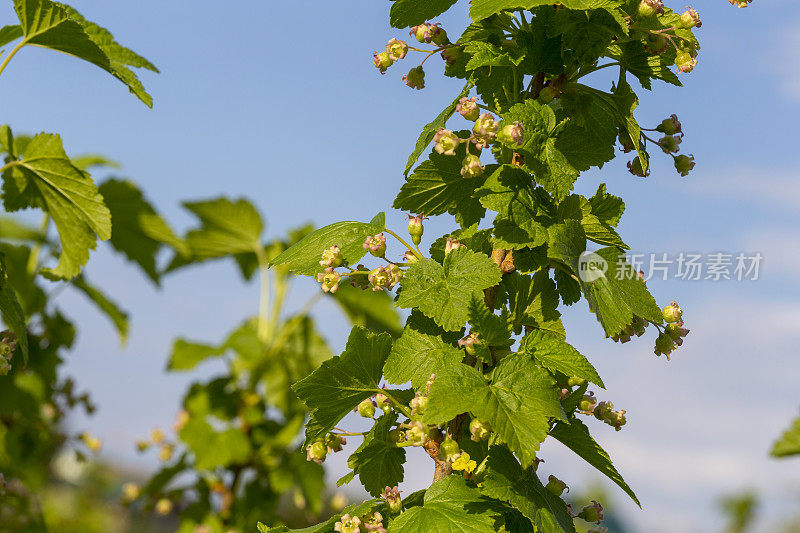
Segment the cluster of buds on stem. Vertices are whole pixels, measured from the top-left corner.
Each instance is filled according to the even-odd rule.
[[[684,327],[684,322],[682,318],[683,311],[674,300],[668,306],[663,307],[662,314],[666,324],[664,331],[660,333],[656,340],[654,352],[657,356],[664,355],[670,360],[670,354],[683,344],[683,338],[687,336],[690,331]]]
[[[424,79],[425,73],[422,64],[432,55],[437,52],[441,52],[441,56],[449,66],[456,62],[463,53],[461,47],[452,45],[445,30],[437,23],[431,23],[427,22],[410,28],[409,35],[420,43],[433,45],[437,48],[430,50],[425,50],[411,47],[404,41],[393,38],[385,46],[384,52],[373,52],[373,62],[376,68],[383,74],[396,62],[404,59],[410,50],[426,54],[421,64],[411,69],[402,79],[405,84],[414,89],[422,89],[425,85]]]
[[[306,446],[307,456],[307,460],[316,462],[318,464],[322,464],[325,460],[328,454],[339,452],[346,443],[346,438],[341,435],[333,433],[328,433],[325,437],[321,438]]]
[[[612,402],[608,401],[604,401],[598,403],[594,410],[593,415],[598,419],[615,428],[616,431],[620,431],[622,426],[626,424],[625,410],[616,411]]]
[[[497,141],[512,147],[522,146],[524,138],[524,126],[518,122],[509,123],[501,125],[491,113],[480,113],[476,97],[462,97],[456,108],[457,112],[469,121],[474,122],[471,135],[465,139],[461,139],[452,131],[441,127],[434,136],[434,148],[436,152],[445,155],[455,155],[459,145],[463,143],[467,144],[466,154],[462,162],[461,175],[467,179],[477,178],[483,174],[485,167],[481,163],[479,156],[470,152],[470,146],[480,151]]]
[[[476,418],[471,421],[469,427],[470,432],[471,436],[471,440],[475,442],[479,442],[488,440],[489,436],[491,435],[492,429],[488,422],[482,422]]]
[[[11,368],[10,362],[12,358],[17,345],[17,338],[15,334],[9,330],[0,332],[0,376],[6,375],[10,372]]]
[[[623,331],[616,335],[610,338],[615,342],[626,343],[630,341],[633,335],[640,337],[644,334],[647,326],[648,326],[648,322],[639,316],[634,315],[632,322]]]
[[[664,153],[672,157],[675,169],[680,175],[684,177],[688,175],[695,165],[694,159],[693,155],[678,154],[683,138],[682,126],[676,114],[672,114],[671,116],[665,119],[655,128],[647,131],[655,131],[665,134],[661,139],[655,140],[643,134],[644,138],[658,145]],[[637,156],[627,164],[629,171],[634,175],[642,177],[649,175],[649,169],[645,172],[640,158]],[[623,143],[623,149],[627,152],[632,150],[635,147],[626,139],[621,134],[620,138]]]
[[[593,391],[583,396],[578,405],[577,412],[586,415],[592,415],[599,420],[613,427],[618,431],[626,424],[625,410],[615,411],[613,403],[609,401],[602,401],[598,403]]]
[[[748,4],[752,2],[754,0],[728,0],[730,4],[739,8],[744,8],[748,6]]]

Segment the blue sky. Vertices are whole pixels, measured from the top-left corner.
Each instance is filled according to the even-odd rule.
[[[714,503],[721,494],[753,487],[765,492],[759,531],[771,531],[770,519],[800,503],[800,462],[775,462],[766,457],[769,445],[800,407],[795,351],[800,337],[800,290],[796,281],[800,256],[798,237],[800,190],[795,125],[800,113],[799,5],[788,0],[757,0],[751,8],[739,11],[723,0],[706,0],[696,6],[702,17],[700,63],[681,89],[664,86],[640,93],[639,122],[650,126],[677,112],[687,133],[682,148],[697,157],[696,171],[685,179],[673,173],[669,159],[656,156],[653,174],[647,179],[634,178],[624,169],[625,157],[581,179],[578,192],[591,192],[603,181],[628,204],[620,232],[635,249],[647,252],[761,252],[765,257],[759,282],[655,281],[648,283],[660,302],[679,301],[692,334],[670,362],[652,355],[652,334],[623,346],[609,342],[582,302],[566,312],[569,340],[595,362],[608,387],[601,396],[628,410],[628,424],[621,433],[597,424],[594,431],[645,505],[640,512],[617,491],[620,509],[642,531],[711,531],[719,525]],[[126,88],[97,68],[55,53],[26,48],[12,62],[0,81],[5,121],[19,132],[60,132],[70,153],[99,152],[116,159],[178,229],[191,223],[178,202],[223,194],[248,197],[264,212],[270,236],[307,221],[323,224],[346,219],[365,220],[388,207],[402,182],[402,169],[418,132],[461,88],[455,81],[438,77],[440,63],[431,62],[426,90],[415,92],[400,83],[401,66],[380,77],[372,65],[371,53],[391,37],[405,34],[388,29],[388,1],[230,3],[143,0],[133,3],[84,0],[73,3],[85,16],[111,29],[117,39],[152,60],[163,73],[141,75],[156,102],[152,111],[127,94]],[[75,420],[76,427],[90,429],[106,440],[105,456],[147,468],[154,466],[132,453],[132,442],[156,424],[168,426],[190,376],[164,375],[163,368],[172,339],[179,335],[215,342],[257,307],[257,286],[241,284],[234,268],[227,263],[211,263],[168,278],[158,292],[133,268],[105,247],[95,253],[88,269],[89,278],[108,289],[133,315],[131,341],[121,350],[110,327],[76,295],[64,292],[62,305],[81,319],[80,339],[66,366],[101,405],[96,417]],[[544,472],[556,472],[576,486],[590,479],[580,461],[552,444],[543,448]],[[336,351],[343,346],[346,324],[329,305],[315,311]],[[465,21],[466,1],[440,22],[456,36]],[[428,467],[418,458],[423,475],[406,478],[408,490],[428,483]],[[316,288],[298,281],[294,294],[299,307]],[[453,228],[449,219],[429,223],[428,236]],[[386,220],[402,230],[404,214],[390,210]],[[334,474],[343,472],[343,457],[331,463]],[[14,20],[8,4],[0,13],[3,21]]]

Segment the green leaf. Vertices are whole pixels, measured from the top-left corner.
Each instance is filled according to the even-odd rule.
[[[410,381],[415,389],[422,390],[432,374],[437,374],[446,368],[461,362],[465,353],[454,344],[460,336],[460,331],[454,334],[446,332],[417,310],[411,313],[401,336],[394,344],[383,370],[384,376],[389,383],[401,385]]]
[[[600,221],[613,227],[617,226],[625,209],[625,204],[621,198],[610,194],[606,191],[606,185],[602,184],[598,187],[597,191],[589,200],[591,207],[591,211]]]
[[[536,182],[555,198],[564,198],[572,189],[579,173],[574,164],[586,162],[581,160],[584,156],[581,150],[591,148],[584,139],[585,131],[579,127],[568,128],[558,125],[554,111],[550,106],[544,105],[533,99],[528,99],[523,102],[513,105],[502,117],[505,122],[521,122],[525,129],[525,137],[521,148],[512,147],[525,155],[525,168],[530,169],[535,176]]]
[[[16,335],[24,361],[27,362],[29,352],[26,319],[25,315],[20,305],[16,292],[9,282],[6,267],[6,259],[4,254],[0,254],[0,313],[4,322],[11,330]]]
[[[464,179],[460,173],[465,152],[463,144],[457,151],[456,155],[444,155],[432,152],[429,159],[418,166],[406,180],[393,203],[394,208],[414,213],[422,213],[433,216],[449,212],[454,215],[459,214],[466,217],[465,222],[470,225],[480,220],[485,212],[471,194],[481,185],[481,178]]]
[[[470,412],[480,420],[488,422],[497,434],[517,455],[525,466],[532,464],[536,452],[547,435],[551,418],[564,419],[564,414],[561,408],[552,378],[547,372],[535,365],[527,355],[513,354],[500,361],[493,371],[490,384],[476,368],[462,364],[456,365],[437,375],[432,385],[424,417],[426,423],[438,425],[447,422],[461,413]]]
[[[223,350],[206,344],[192,342],[182,339],[177,339],[173,345],[171,354],[166,368],[171,371],[186,371],[191,370],[202,362],[211,357],[221,355]]]
[[[324,269],[318,264],[323,251],[335,245],[339,247],[342,255],[348,264],[356,264],[366,253],[362,246],[367,237],[383,232],[385,228],[385,213],[379,213],[369,223],[353,222],[340,222],[323,227],[308,235],[276,257],[270,262],[270,266],[284,265],[299,275],[313,276]]]
[[[484,347],[509,348],[514,342],[511,338],[512,332],[508,312],[504,309],[499,316],[491,311],[484,302],[484,298],[473,296],[469,304],[468,312],[471,329],[471,333],[477,333]]]
[[[84,275],[80,275],[71,280],[72,285],[82,292],[89,300],[93,302],[98,309],[102,312],[111,320],[117,331],[122,344],[126,343],[129,329],[128,314],[96,287],[90,284],[86,279]]]
[[[479,41],[475,41],[467,44],[464,48],[465,52],[469,54],[470,58],[466,66],[466,70],[474,70],[481,67],[518,67],[525,57],[525,49],[518,48],[512,52],[503,50],[499,47],[487,42]]]
[[[785,457],[800,454],[800,416],[793,421],[791,425],[774,444],[770,454],[775,457]]]
[[[560,372],[569,377],[578,377],[593,382],[602,388],[606,388],[596,370],[586,357],[562,339],[543,331],[531,331],[523,338],[519,350],[534,357],[535,362],[551,372]]]
[[[494,505],[489,499],[482,496],[478,490],[470,486],[459,476],[449,476],[432,484],[426,491],[423,505],[408,509],[390,523],[389,533],[493,533],[495,518],[488,512]]]
[[[664,321],[660,309],[638,274],[629,263],[623,262],[618,250],[611,248],[604,248],[594,252],[607,262],[608,270],[595,281],[581,281],[582,290],[589,304],[590,310],[595,313],[608,336],[616,336],[631,323],[634,314],[656,324],[660,324]]]
[[[390,11],[390,23],[392,27],[401,29],[421,24],[447,11],[458,0],[395,0]]]
[[[620,5],[622,2],[615,0],[472,0],[470,12],[470,17],[475,21],[487,18],[492,15],[504,10],[524,9],[528,10],[540,6],[560,4],[569,9],[584,10],[598,8],[605,8]]]
[[[372,331],[389,333],[393,338],[399,337],[403,330],[401,323],[392,298],[386,291],[361,290],[350,285],[342,283],[333,297],[354,325],[362,326]]]
[[[14,4],[24,35],[22,45],[30,44],[51,49],[69,54],[94,64],[111,74],[127,86],[131,92],[145,104],[152,108],[152,99],[134,73],[126,66],[141,67],[158,72],[152,64],[137,54],[115,42],[112,35],[105,29],[85,19],[72,7],[46,0],[14,0]]]
[[[467,306],[473,296],[481,296],[481,291],[500,282],[501,276],[499,268],[486,255],[471,251],[465,248],[460,248],[445,254],[443,266],[431,259],[423,259],[413,264],[406,272],[401,284],[402,289],[397,298],[397,306],[403,308],[417,308],[447,331],[456,331],[462,328],[468,317]]]
[[[337,423],[363,400],[383,390],[379,387],[383,367],[390,352],[392,341],[388,334],[374,334],[356,325],[351,331],[345,351],[341,355],[324,362],[320,367],[307,377],[295,383],[292,389],[311,411],[311,419],[306,427],[306,442],[311,441],[329,432]]]
[[[368,500],[368,501],[351,505],[344,508],[339,513],[335,514],[326,521],[322,523],[299,529],[291,529],[286,526],[281,526],[271,527],[259,522],[258,527],[259,532],[264,533],[330,533],[334,530],[335,524],[343,514],[349,514],[352,516],[363,516],[372,513],[377,510],[388,516],[386,510],[386,506],[383,500]]]
[[[97,237],[106,241],[111,235],[111,215],[95,185],[88,174],[73,166],[64,151],[60,136],[42,133],[32,138],[26,147],[23,159],[10,162],[3,174],[3,199],[6,210],[13,211],[29,207],[37,207],[47,212],[52,218],[58,230],[62,249],[57,267],[50,272],[57,277],[70,278],[76,276],[89,258],[89,251],[95,249]]]
[[[652,89],[651,79],[658,79],[677,86],[683,86],[678,77],[671,69],[675,61],[675,50],[668,49],[665,53],[658,55],[651,54],[645,47],[644,43],[639,40],[633,40],[620,45],[613,45],[608,48],[608,56],[620,62],[620,66],[635,76],[644,89]]]
[[[580,420],[573,419],[568,423],[558,422],[550,432],[551,435],[590,464],[620,487],[635,503],[641,507],[639,500],[613,465],[609,456],[590,435],[587,427]]]
[[[532,276],[523,275],[516,272],[504,276],[501,286],[501,301],[507,302],[512,315],[515,331],[519,332],[525,326],[550,332],[563,338],[565,335],[563,325],[560,319],[561,313],[557,311],[558,303],[558,296],[554,282],[550,279],[546,270],[540,270]]]
[[[386,486],[393,487],[403,480],[404,474],[403,465],[406,458],[405,449],[397,446],[395,442],[390,438],[389,433],[397,421],[397,412],[393,412],[383,415],[377,420],[359,448],[348,458],[348,465],[359,477],[366,491],[376,497],[383,491]]]
[[[160,277],[156,263],[156,257],[162,245],[166,244],[184,254],[188,254],[189,250],[168,224],[155,210],[135,184],[126,180],[109,179],[99,186],[99,192],[103,197],[112,217],[111,245],[129,259],[139,265],[154,283],[158,284]]]
[[[179,433],[180,438],[189,448],[195,456],[196,470],[212,470],[218,467],[225,467],[232,464],[246,461],[251,452],[250,442],[243,431],[233,428],[220,432],[216,432],[209,423],[202,420],[193,418],[188,421]]]
[[[504,446],[491,446],[487,463],[487,473],[481,485],[481,492],[490,497],[509,503],[521,512],[534,526],[536,531],[548,532],[575,533],[575,529],[573,520],[565,503],[561,498],[553,494],[544,487],[533,468],[523,469],[515,458]]]
[[[0,47],[4,46],[17,39],[21,38],[24,34],[21,25],[8,25],[0,28]]]
[[[545,243],[547,234],[543,224],[544,220],[539,214],[538,204],[533,192],[533,182],[531,176],[517,165],[502,165],[489,177],[481,188],[474,192],[483,206],[499,213],[494,223],[495,247],[510,249],[518,249],[538,246]]]
[[[472,82],[468,82],[460,93],[449,106],[442,111],[433,121],[425,125],[417,141],[415,148],[409,157],[404,173],[406,177],[413,166],[432,141],[436,133],[440,128],[445,126],[447,121],[453,114],[461,98],[467,96],[472,86]]]
[[[188,232],[185,240],[191,252],[198,260],[242,253],[252,253],[261,247],[261,237],[264,227],[261,217],[256,208],[248,201],[244,199],[233,200],[221,197],[212,200],[183,203],[184,207],[198,217],[202,227]]]

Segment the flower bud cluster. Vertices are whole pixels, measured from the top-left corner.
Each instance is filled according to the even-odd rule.
[[[599,420],[613,427],[618,431],[626,424],[625,410],[615,411],[613,403],[609,401],[604,401],[598,402],[592,391],[583,396],[578,405],[577,412],[586,415],[592,415]]]
[[[339,452],[346,443],[346,438],[341,435],[333,433],[328,433],[325,437],[319,438],[312,443],[306,446],[307,456],[307,460],[316,462],[318,464],[322,464],[325,460],[328,454]]]
[[[658,145],[664,153],[673,157],[674,167],[679,174],[684,177],[688,175],[695,165],[694,159],[693,155],[678,154],[683,138],[682,126],[676,114],[672,114],[671,116],[663,120],[657,127],[650,131],[655,131],[665,134],[662,138],[656,141],[644,135],[646,139],[651,141]],[[629,171],[634,175],[642,177],[649,175],[649,168],[645,173],[639,155],[627,164]],[[620,134],[620,140],[626,153],[635,148],[624,135]]]
[[[748,4],[752,2],[754,0],[728,0],[730,4],[739,8],[744,8],[748,6]]]
[[[522,146],[524,139],[524,126],[517,121],[501,125],[491,113],[480,114],[476,97],[462,97],[456,108],[457,112],[469,121],[474,122],[471,135],[465,139],[461,139],[452,131],[441,127],[434,136],[434,151],[444,155],[455,155],[457,147],[462,143],[467,143],[467,152],[462,162],[461,174],[465,179],[477,178],[483,174],[485,166],[481,164],[479,156],[470,152],[469,147],[471,146],[480,151],[497,141],[513,147]]]
[[[608,401],[603,401],[598,403],[593,412],[594,416],[598,419],[615,428],[616,431],[620,431],[621,427],[626,424],[625,410],[616,411],[612,402]]]
[[[623,331],[616,335],[610,338],[615,342],[626,343],[630,341],[633,335],[640,337],[645,333],[645,330],[648,325],[648,322],[639,316],[634,315],[632,322]]]
[[[683,344],[683,338],[687,336],[690,331],[684,327],[684,322],[682,318],[683,312],[676,302],[672,301],[669,305],[663,308],[662,314],[666,324],[664,331],[660,333],[656,340],[654,352],[657,356],[664,355],[670,360],[670,354]]]
[[[459,47],[451,44],[446,31],[437,23],[426,23],[410,27],[409,35],[420,43],[433,45],[437,47],[433,50],[429,51],[411,47],[404,41],[393,38],[385,45],[385,49],[381,52],[373,51],[373,62],[376,68],[383,74],[396,62],[405,58],[409,50],[420,52],[427,54],[423,62],[431,55],[436,52],[441,52],[441,56],[448,65],[454,64],[463,54],[463,50]],[[409,70],[409,72],[401,78],[405,84],[414,89],[421,89],[425,87],[425,74],[422,64]]]
[[[403,278],[403,272],[398,265],[393,263],[370,270],[359,264],[355,270],[349,267],[338,245],[334,245],[322,252],[319,264],[325,268],[323,272],[317,274],[316,279],[324,293],[336,293],[343,277],[350,276],[351,284],[363,290],[371,287],[373,291],[390,290]],[[367,236],[361,247],[368,252],[373,256],[385,259],[386,249],[386,239],[383,233]],[[415,231],[417,235],[417,243],[422,234],[422,226],[423,214],[416,217],[409,216],[409,231]],[[343,265],[351,270],[343,274],[335,270]]]
[[[17,338],[15,334],[9,330],[0,331],[0,376],[6,375],[10,372],[11,368],[10,362],[16,349],[17,343]]]

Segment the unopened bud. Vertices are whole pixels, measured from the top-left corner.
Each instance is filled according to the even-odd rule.
[[[540,102],[544,104],[548,104],[550,103],[561,94],[561,91],[556,88],[549,85],[542,88],[538,96]]]
[[[450,237],[448,237],[445,244],[445,255],[452,251],[465,246],[457,240]]]
[[[682,137],[667,135],[659,140],[658,144],[665,153],[677,153],[680,149],[680,145],[682,141]]]
[[[365,418],[373,418],[375,413],[375,406],[371,398],[367,398],[358,404],[356,410],[358,414]]]
[[[686,29],[690,29],[694,27],[700,28],[702,26],[702,22],[698,13],[692,8],[687,6],[687,10],[681,14],[680,19],[680,24],[682,28]]]
[[[455,459],[455,456],[461,452],[460,448],[457,442],[453,440],[450,436],[446,436],[440,445],[439,450],[439,456],[441,460],[447,461],[451,461]]]
[[[659,55],[666,51],[668,47],[668,41],[667,37],[662,34],[658,33],[649,33],[646,37],[646,42],[645,47],[648,52],[655,55]]]
[[[414,216],[408,214],[408,232],[412,239],[412,241],[415,245],[419,245],[424,231],[423,222],[426,218],[422,214]]]
[[[682,133],[682,126],[676,114],[672,114],[671,116],[661,122],[655,129],[660,132],[666,135],[676,135]]]
[[[385,74],[386,70],[393,64],[394,60],[390,56],[388,52],[384,51],[379,53],[377,52],[373,52],[373,62],[375,67],[378,68],[381,74]]]
[[[681,319],[682,315],[682,310],[674,300],[668,306],[663,307],[662,313],[664,320],[668,323],[673,323],[677,322]]]
[[[471,154],[467,154],[462,163],[461,174],[463,178],[467,179],[476,178],[482,175],[484,171],[484,166],[482,166],[478,156]]]
[[[380,409],[385,412],[389,412],[391,408],[391,404],[387,396],[383,394],[379,393],[375,395],[375,401],[376,407]]]
[[[636,176],[643,177],[647,177],[649,174],[649,170],[645,172],[642,165],[642,162],[639,156],[637,156],[631,161],[626,164],[630,173]]]
[[[653,16],[657,14],[664,14],[664,9],[663,4],[661,0],[641,0],[641,1],[638,7],[638,15],[642,17],[649,17]]]
[[[524,129],[523,125],[516,121],[510,124],[506,124],[497,135],[498,140],[499,140],[505,144],[510,145],[522,146],[524,137]]]
[[[684,73],[690,73],[697,64],[697,59],[690,54],[691,53],[685,51],[681,51],[676,55],[676,59],[675,64],[678,70]]]
[[[487,440],[491,434],[491,427],[488,422],[482,422],[477,419],[473,419],[470,423],[469,427],[471,435],[471,440],[478,442]]]
[[[138,498],[140,494],[140,488],[137,483],[129,482],[123,484],[121,491],[121,499],[123,503],[127,504],[132,502]]]
[[[315,463],[320,464],[325,461],[327,454],[327,448],[322,440],[320,439],[311,444],[306,447],[307,451],[307,460],[317,462]]]
[[[678,155],[674,160],[675,169],[680,175],[684,177],[688,175],[695,166],[694,155]]]
[[[589,522],[599,523],[603,521],[604,517],[602,505],[597,502],[593,500],[592,505],[586,506],[577,514],[577,517]]]
[[[387,486],[381,494],[380,496],[386,501],[391,512],[397,514],[402,510],[402,503],[400,495],[400,489],[396,486],[392,488]]]
[[[421,416],[424,412],[429,400],[427,396],[423,396],[418,393],[410,402],[412,416]]]
[[[428,24],[419,24],[421,25],[410,27],[409,35],[415,38],[418,42],[423,43],[427,43],[428,31]]]
[[[332,433],[328,433],[324,439],[324,443],[327,449],[328,453],[335,453],[341,451],[344,444],[346,444],[346,438],[341,435]]]

